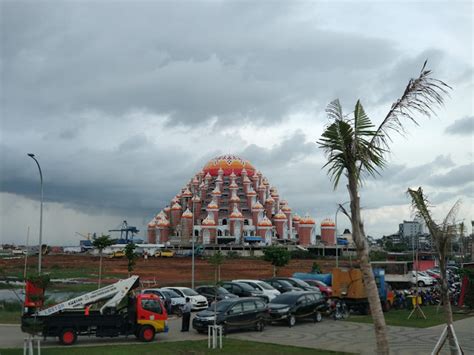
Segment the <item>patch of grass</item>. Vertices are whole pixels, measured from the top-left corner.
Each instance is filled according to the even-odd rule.
[[[0,309],[0,324],[20,324],[21,322],[21,311],[5,311]]]
[[[310,354],[323,355],[349,354],[347,353],[298,347],[287,346],[275,344],[245,341],[233,339],[223,339],[223,349],[218,349],[212,350],[207,348],[207,340],[192,341],[167,342],[147,344],[139,343],[131,345],[116,345],[81,347],[68,347],[67,350],[68,355],[81,354],[87,353],[89,355],[99,354],[104,355],[153,354],[168,354],[172,355],[181,354],[191,354],[195,355],[208,354]],[[42,353],[47,355],[64,354],[66,350],[63,346],[56,348],[42,348]],[[2,349],[2,355],[8,355],[19,354],[19,349]]]
[[[391,310],[388,312],[384,313],[386,324],[392,326],[398,326],[420,328],[425,328],[434,326],[445,323],[445,319],[442,306],[437,312],[437,306],[423,306],[421,308],[426,316],[426,319],[421,318],[416,312],[412,315],[410,319],[407,319],[411,311],[412,310]],[[361,316],[363,315],[351,315],[346,321],[365,323],[373,323],[372,317],[369,315]],[[456,313],[454,308],[453,311],[453,317],[454,321],[463,319],[471,316],[467,314]]]

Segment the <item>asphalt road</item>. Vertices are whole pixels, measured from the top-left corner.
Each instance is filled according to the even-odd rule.
[[[250,331],[246,332],[231,332],[228,337],[244,340],[258,341],[272,343],[365,354],[373,354],[375,347],[373,325],[346,321],[336,321],[325,318],[321,323],[303,322],[292,328],[282,325],[267,326],[263,332]],[[389,326],[388,330],[391,354],[396,355],[411,355],[430,354],[443,329],[443,324],[429,328],[413,328]],[[474,316],[454,323],[457,336],[465,354],[474,354]],[[207,336],[199,334],[193,330],[186,333],[180,332],[181,319],[173,319],[169,321],[170,331],[166,334],[157,334],[156,342],[168,341],[199,340],[207,339]],[[0,348],[22,348],[24,336],[18,325],[0,325]],[[139,345],[134,336],[106,339],[91,337],[79,337],[76,346],[98,345],[131,343]],[[42,342],[42,347],[58,346],[57,339],[49,338]],[[449,354],[446,348],[441,354]]]

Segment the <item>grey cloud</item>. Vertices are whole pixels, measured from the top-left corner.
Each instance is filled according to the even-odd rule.
[[[286,15],[297,8],[283,3],[239,4],[186,3],[184,7],[166,3],[114,3],[112,12],[109,3],[27,3],[3,2],[4,11],[2,31],[9,34],[2,45],[4,73],[4,99],[7,127],[15,128],[19,118],[36,117],[31,125],[43,124],[55,116],[60,117],[92,109],[119,116],[134,109],[145,109],[155,113],[169,116],[169,124],[193,125],[215,117],[221,125],[250,120],[254,122],[279,121],[286,113],[303,103],[318,100],[324,103],[336,96],[350,98],[360,85],[367,85],[366,72],[383,68],[395,55],[394,44],[385,40],[320,29],[304,25]],[[341,89],[340,81],[349,89]]]
[[[474,132],[474,116],[468,116],[470,117],[465,117],[457,120],[450,125],[445,129],[445,133],[449,134],[454,135],[468,136],[473,134]]]
[[[460,187],[470,182],[474,181],[474,163],[470,163],[472,164],[463,165],[452,169],[448,172],[444,174],[438,174],[434,175],[428,180],[430,184],[434,186],[449,187]]]

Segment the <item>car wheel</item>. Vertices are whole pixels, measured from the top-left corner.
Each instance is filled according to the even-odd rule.
[[[142,326],[139,333],[139,339],[144,342],[150,342],[154,339],[155,335],[155,330],[153,327],[149,326]]]
[[[63,329],[59,337],[60,343],[64,345],[72,345],[75,343],[77,339],[77,335],[74,329],[68,328],[64,329]]]
[[[258,322],[257,320],[256,326],[257,327],[255,327],[257,331],[262,332],[264,330],[265,326],[265,324],[263,320],[259,320]]]
[[[321,322],[322,320],[322,316],[321,312],[317,311],[314,315],[314,322]]]
[[[290,315],[288,318],[288,323],[289,327],[293,327],[296,323],[296,317],[294,315]]]
[[[425,285],[426,284],[422,281],[418,281],[418,286],[420,287],[424,287]]]

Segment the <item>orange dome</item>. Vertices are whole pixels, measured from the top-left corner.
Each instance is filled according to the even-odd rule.
[[[300,225],[307,224],[315,224],[315,220],[308,215],[304,216],[306,217],[301,218],[300,223]]]
[[[200,202],[201,200],[199,196],[197,195],[195,195],[192,199],[193,202]]]
[[[207,205],[207,209],[219,209],[218,205],[214,202],[212,201]]]
[[[166,206],[164,209],[165,212],[168,212],[172,209],[168,206]]]
[[[242,219],[244,218],[242,213],[239,210],[235,209],[234,210],[230,215],[229,217],[232,219]]]
[[[260,202],[258,201],[255,203],[254,203],[251,209],[252,211],[257,210],[263,210],[264,208]]]
[[[211,174],[213,176],[217,176],[220,168],[221,170],[222,168],[224,176],[228,176],[232,174],[232,172],[239,176],[244,168],[249,176],[252,176],[255,172],[255,168],[246,160],[244,160],[237,156],[233,155],[223,155],[215,158],[208,162],[203,168],[204,172]]]
[[[285,205],[281,207],[281,210],[284,212],[291,212],[291,208],[287,205]]]
[[[189,209],[189,207],[182,215],[181,217],[184,218],[192,218],[193,216],[192,212]]]
[[[272,226],[272,222],[265,216],[259,223],[258,221],[258,226],[265,227],[270,227]]]
[[[230,198],[230,202],[240,202],[240,197],[238,196],[233,196]]]
[[[157,225],[159,227],[168,227],[170,226],[170,222],[165,218],[164,218],[160,219],[160,220]]]
[[[301,218],[298,214],[294,214],[293,216],[293,220],[294,222],[298,222],[302,219]]]
[[[323,219],[325,220],[321,221],[321,227],[335,227],[335,223],[330,219]]]
[[[188,189],[190,188],[186,188],[184,192],[182,193],[182,197],[190,197],[192,196],[192,192]]]
[[[238,186],[236,182],[234,180],[229,186],[230,189],[238,189]]]
[[[182,210],[182,208],[180,204],[179,203],[175,203],[171,208],[173,210]]]
[[[213,219],[208,216],[202,221],[202,225],[209,226],[215,226],[216,224],[214,220],[215,219]]]
[[[155,222],[153,221],[152,221],[148,223],[148,228],[155,228],[156,226]]]
[[[285,214],[280,210],[277,214],[275,214],[273,218],[279,220],[286,220],[287,218]]]
[[[273,204],[274,203],[274,199],[270,196],[266,199],[265,203],[272,203]]]

